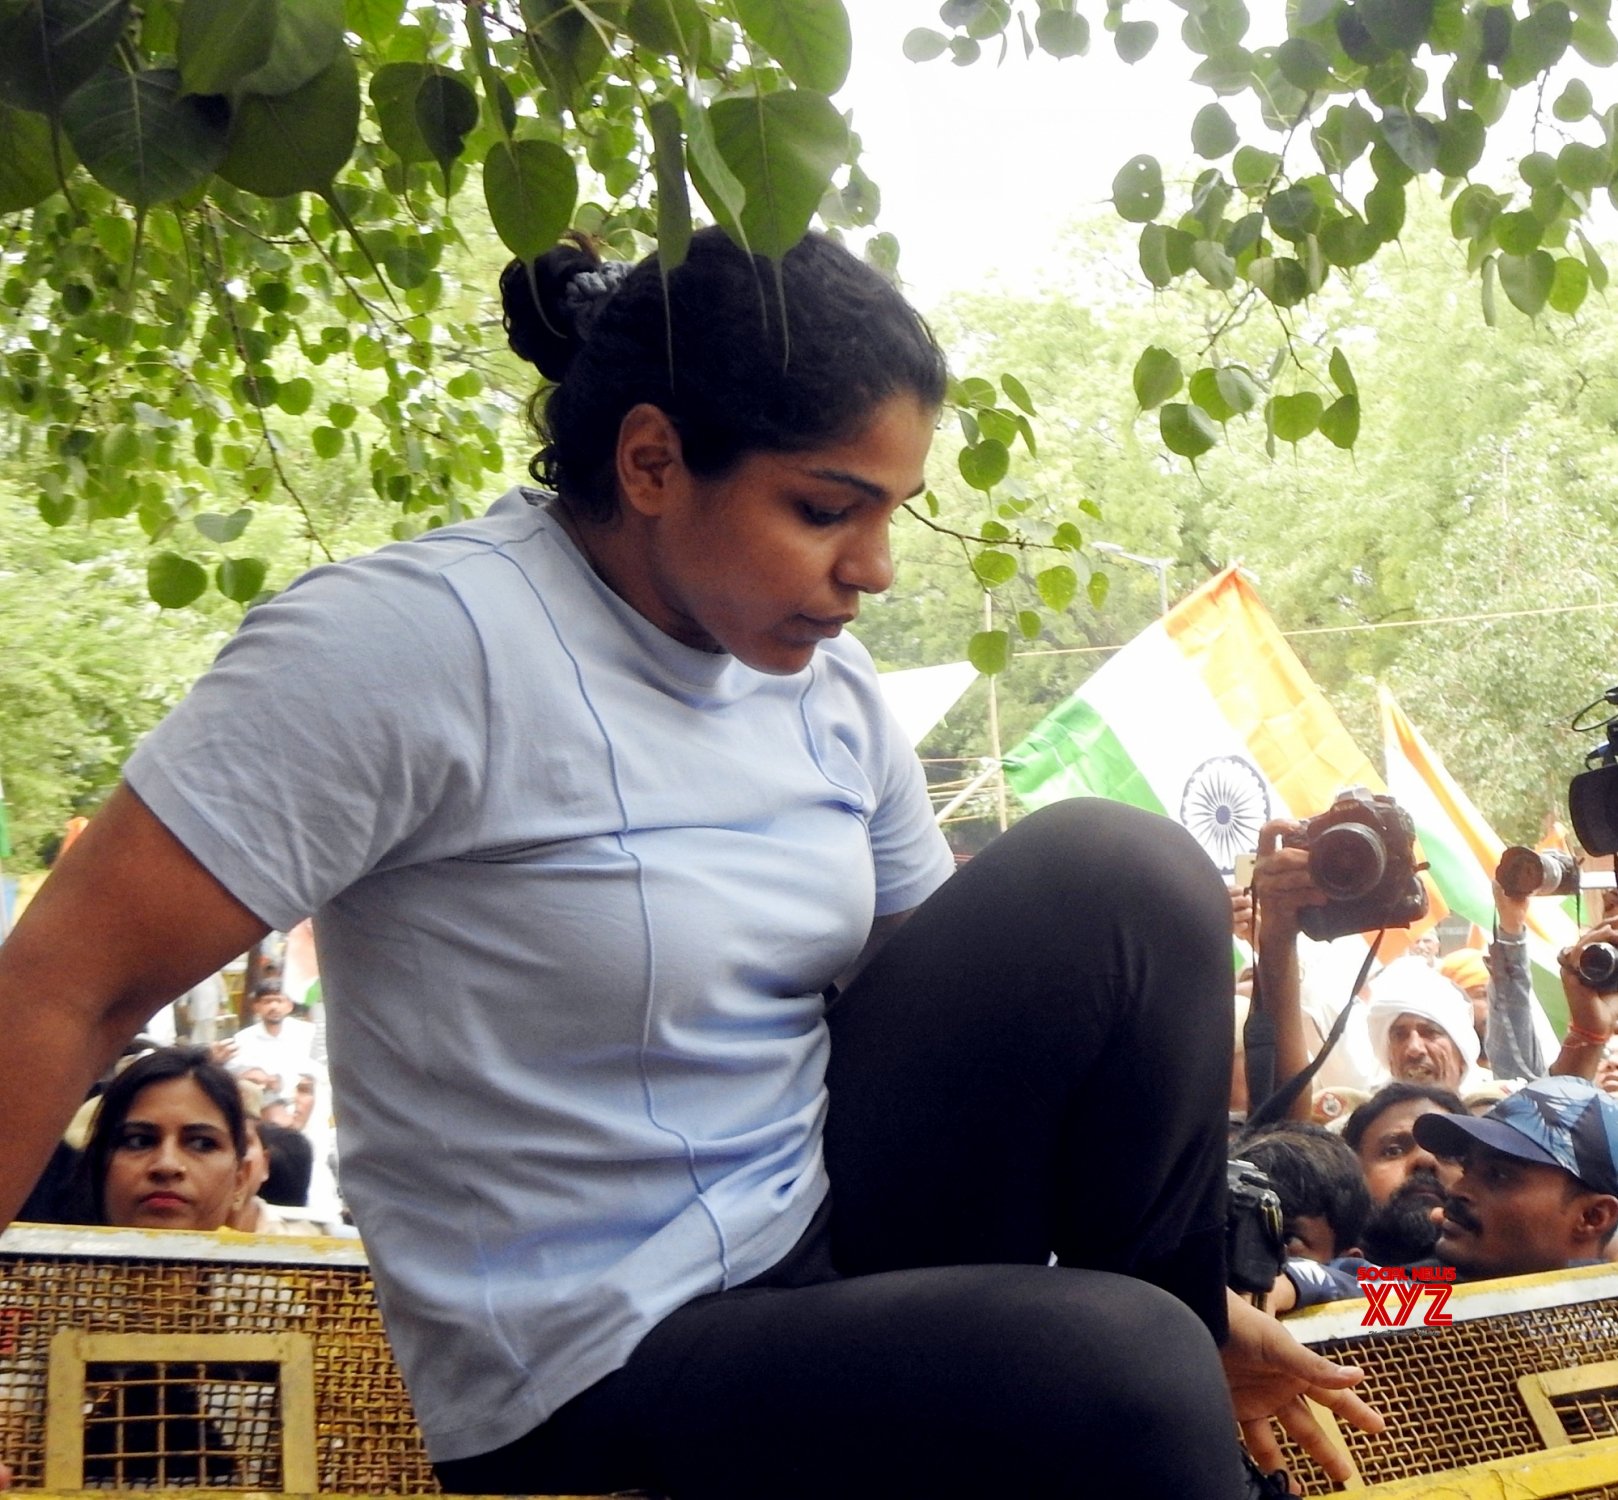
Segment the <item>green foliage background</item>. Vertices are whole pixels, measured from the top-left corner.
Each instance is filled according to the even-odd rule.
[[[1618,112],[1599,98],[1618,51],[1608,0],[1296,0],[1182,0],[1173,11],[1116,0],[947,0],[921,6],[904,50],[919,67],[1014,65],[1017,52],[1075,60],[1104,43],[1127,61],[1176,45],[1205,102],[1180,161],[1120,160],[1108,224],[1083,228],[1067,255],[1072,294],[957,301],[939,320],[958,370],[931,493],[907,529],[905,582],[870,612],[868,638],[890,665],[968,656],[994,673],[1006,744],[1156,611],[1156,580],[1095,552],[1098,538],[1172,563],[1176,593],[1228,559],[1248,564],[1283,627],[1307,631],[1298,648],[1363,742],[1374,746],[1370,682],[1387,679],[1504,832],[1527,837],[1582,747],[1543,727],[1606,685],[1611,616],[1599,611],[1382,630],[1403,621],[1607,603],[1614,420],[1606,263],[1586,219],[1618,174]],[[852,121],[836,106],[852,43],[839,0],[0,0],[0,757],[26,858],[70,810],[100,799],[119,760],[245,607],[305,566],[476,511],[521,469],[526,378],[505,350],[488,291],[508,255],[533,256],[571,227],[623,259],[658,248],[672,265],[701,218],[772,257],[818,222],[890,270],[898,262]],[[927,748],[940,756],[985,753],[980,687]],[[1527,136],[1509,143],[1514,100],[1533,102]]]

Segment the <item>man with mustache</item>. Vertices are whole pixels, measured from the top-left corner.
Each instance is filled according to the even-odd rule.
[[[1618,1102],[1584,1078],[1554,1075],[1533,1081],[1480,1117],[1428,1112],[1413,1122],[1417,1145],[1459,1165],[1459,1177],[1447,1189],[1435,1252],[1440,1263],[1453,1266],[1462,1279],[1480,1279],[1542,1272],[1599,1260],[1618,1225]]]
[[[1419,958],[1405,957],[1392,961],[1373,984],[1366,1029],[1377,1058],[1392,1080],[1430,1085],[1461,1092],[1487,1077],[1478,1070],[1479,1044],[1469,1001],[1457,986]]]
[[[1446,1185],[1457,1176],[1454,1166],[1440,1160],[1417,1142],[1413,1128],[1420,1118],[1434,1114],[1465,1115],[1463,1100],[1450,1090],[1424,1084],[1397,1082],[1387,1085],[1352,1113],[1343,1129],[1343,1139],[1358,1156],[1373,1206],[1360,1237],[1366,1259],[1380,1265],[1408,1265],[1432,1256],[1438,1233],[1437,1212],[1444,1201]]]

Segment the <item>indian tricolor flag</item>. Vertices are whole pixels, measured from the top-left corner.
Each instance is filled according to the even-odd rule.
[[[1399,706],[1390,690],[1378,688],[1389,791],[1411,816],[1433,880],[1448,907],[1489,933],[1495,917],[1491,878],[1505,846]],[[1566,1012],[1555,954],[1577,939],[1577,923],[1561,903],[1547,898],[1530,904],[1528,945],[1536,994],[1559,1028],[1566,1023]],[[1556,1034],[1541,1026],[1541,1042],[1549,1059],[1557,1050]]]
[[[1007,755],[1007,783],[1030,810],[1067,796],[1092,795],[1122,801],[1175,818],[1194,835],[1227,877],[1234,873],[1237,856],[1255,852],[1259,828],[1270,817],[1304,818],[1324,810],[1342,788],[1356,784],[1380,792],[1382,779],[1347,732],[1247,582],[1231,567],[1191,594],[1117,653]]]

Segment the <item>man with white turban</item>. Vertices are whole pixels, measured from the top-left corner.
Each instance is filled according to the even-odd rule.
[[[1373,1051],[1391,1079],[1440,1086],[1464,1093],[1489,1080],[1478,1064],[1480,1049],[1469,1000],[1456,985],[1420,958],[1406,957],[1391,961],[1373,983],[1366,1027]]]

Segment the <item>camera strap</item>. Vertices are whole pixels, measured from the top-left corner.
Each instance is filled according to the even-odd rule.
[[[1385,928],[1370,945],[1351,988],[1347,1002],[1338,1014],[1320,1049],[1312,1061],[1250,1111],[1241,1138],[1245,1140],[1266,1125],[1285,1117],[1292,1104],[1315,1077],[1344,1033],[1351,1012],[1379,951]],[[1274,1022],[1267,1014],[1261,1018],[1268,1031],[1268,1064],[1272,1081],[1274,1072],[1275,1032]],[[1253,1029],[1252,1014],[1244,1031],[1244,1048]],[[1250,1097],[1255,1075],[1250,1067],[1248,1074]],[[1254,1003],[1255,1009],[1259,997],[1255,986]]]

